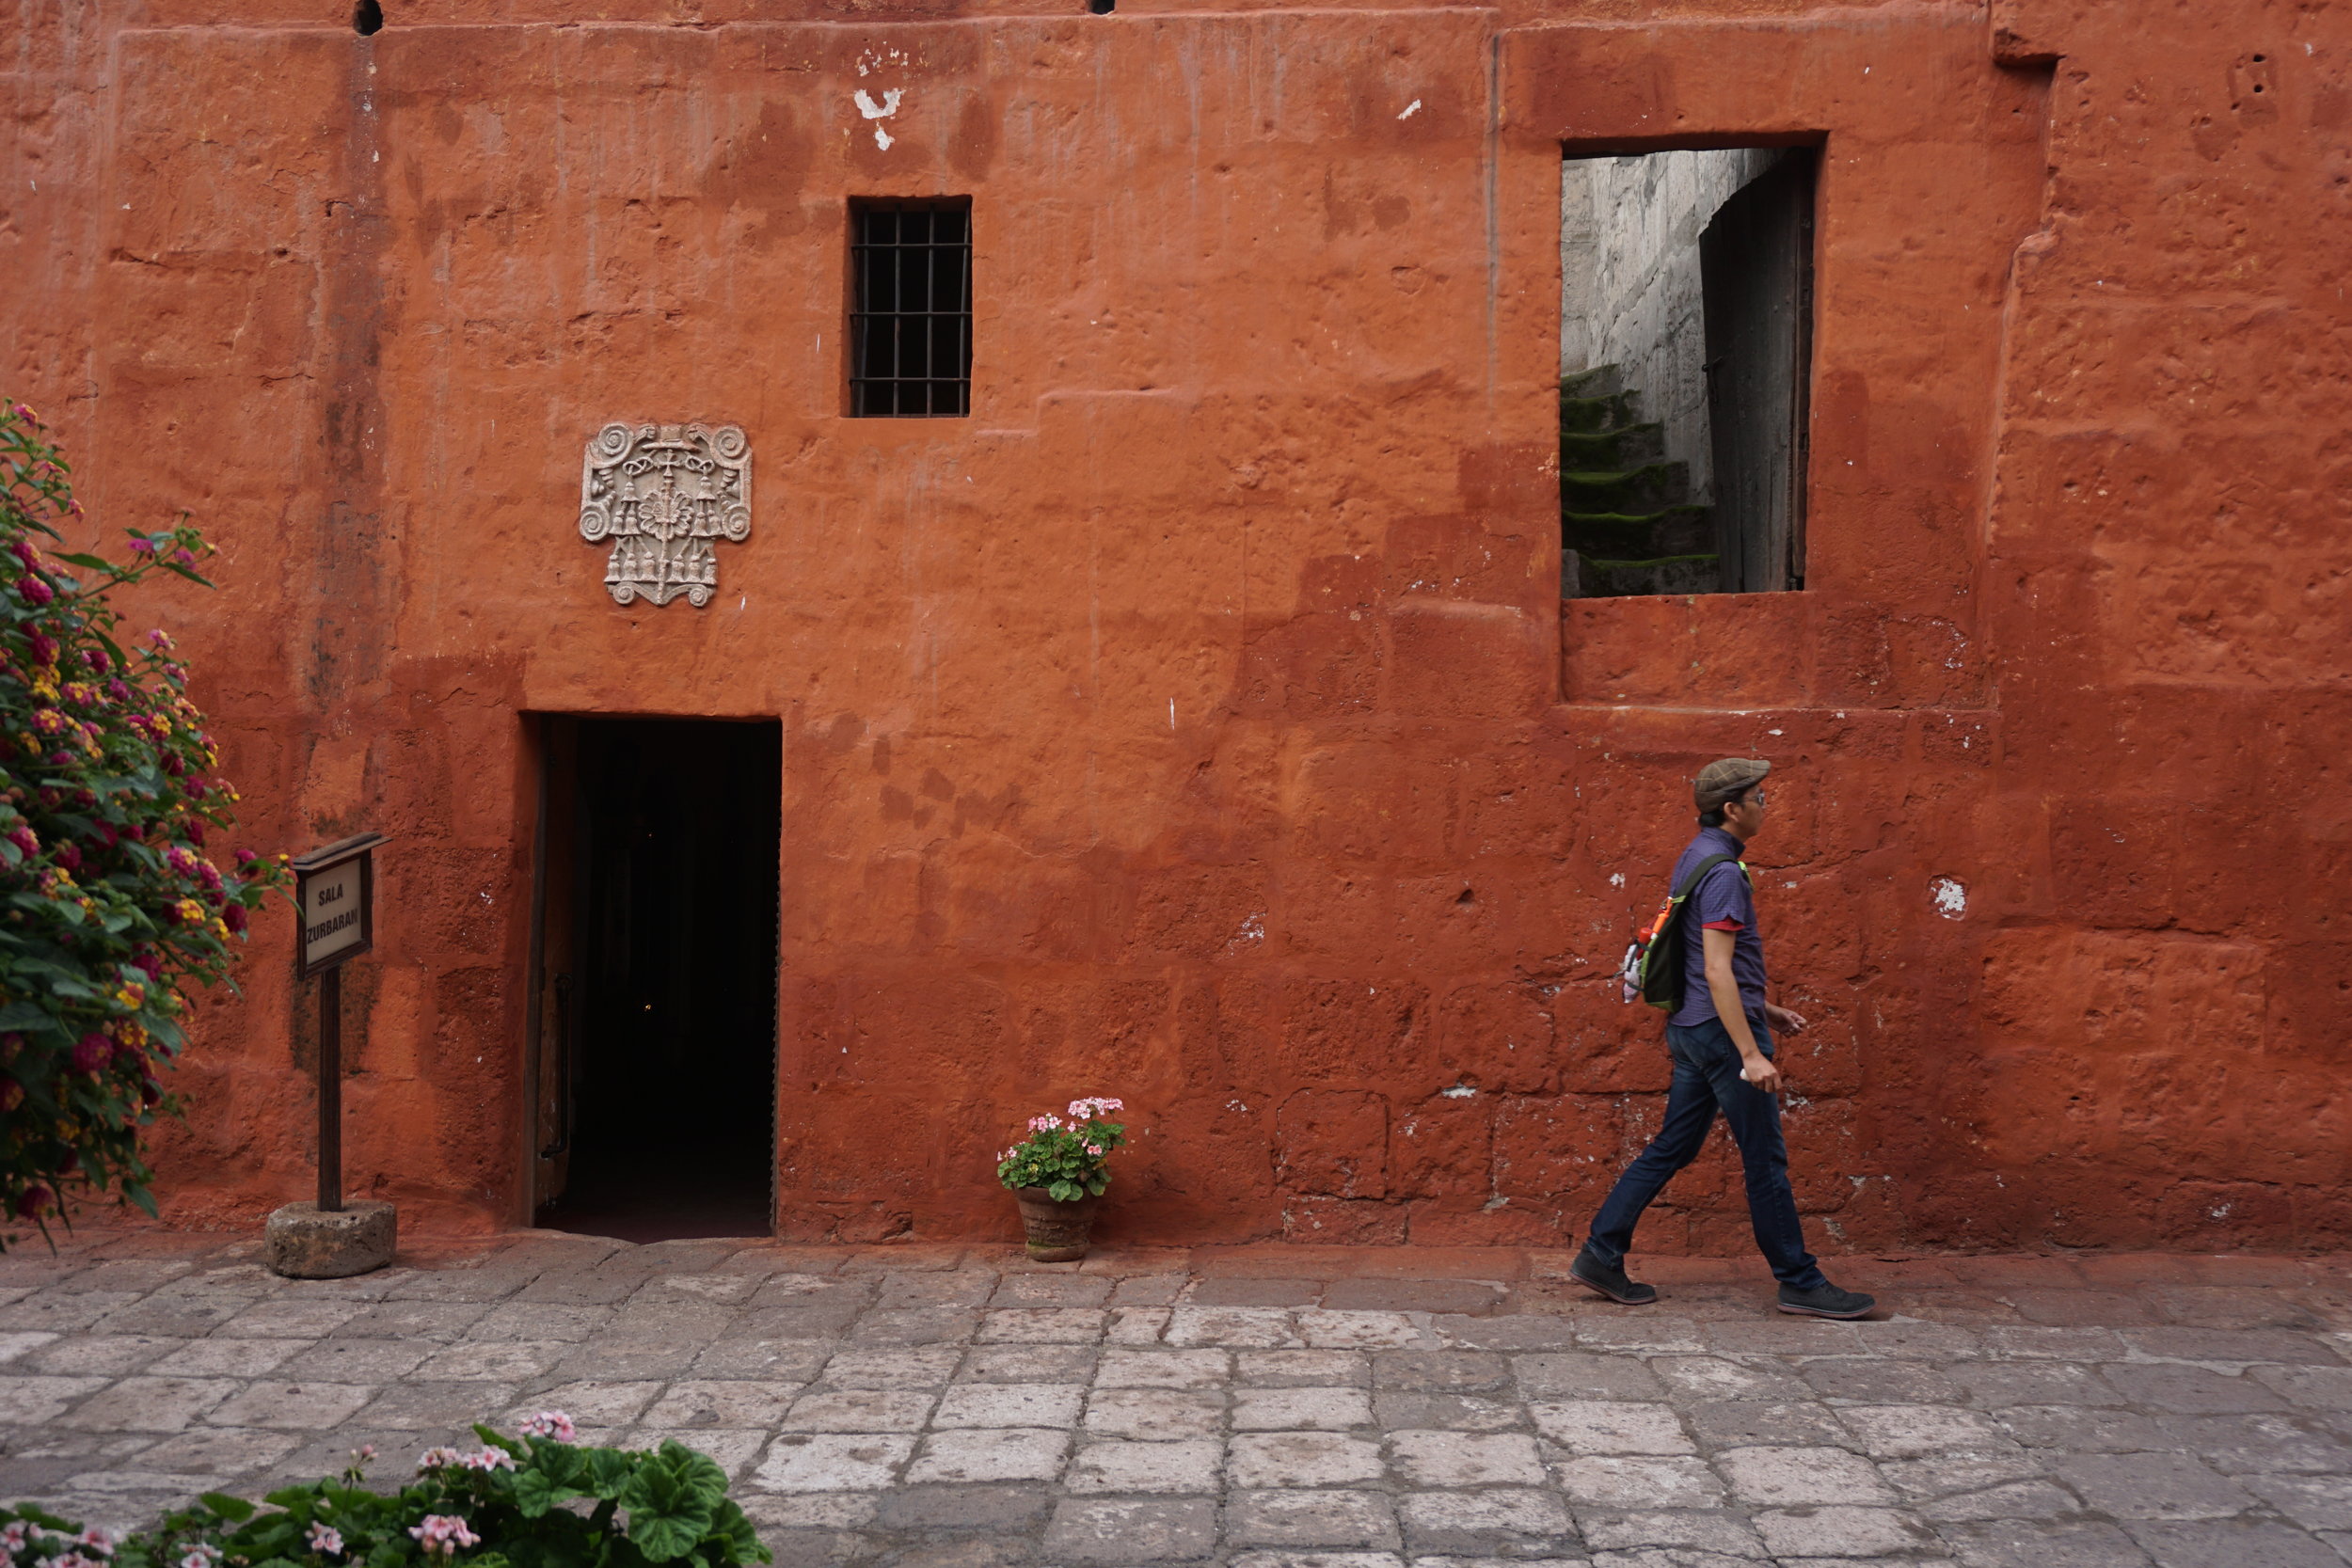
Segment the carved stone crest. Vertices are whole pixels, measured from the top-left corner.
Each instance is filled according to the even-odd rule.
[[[590,543],[612,539],[605,581],[614,601],[626,605],[642,594],[660,606],[683,594],[696,608],[708,604],[717,583],[716,540],[743,541],[750,531],[751,462],[746,435],[737,426],[630,424],[617,421],[604,426],[588,444],[583,469],[580,532]]]

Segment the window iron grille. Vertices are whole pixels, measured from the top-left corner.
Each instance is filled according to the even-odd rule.
[[[969,199],[927,201],[861,201],[851,206],[852,310],[850,324],[850,412],[853,417],[968,417],[972,340],[971,214]]]

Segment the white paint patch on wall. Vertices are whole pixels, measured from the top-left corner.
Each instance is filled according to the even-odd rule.
[[[1752,148],[1567,160],[1564,165],[1561,245],[1563,268],[1561,374],[1611,364],[1620,367],[1626,388],[1640,394],[1645,418],[1663,423],[1666,459],[1688,464],[1693,499],[1710,499],[1711,451],[1706,403],[1705,328],[1698,241],[1701,233],[1725,200],[1771,166],[1779,150]]]
[[[853,101],[864,119],[877,121],[895,116],[901,103],[904,88],[884,88],[880,104],[876,103],[863,87],[853,92]],[[894,140],[881,123],[874,126],[874,135],[877,147],[886,151]]]
[[[1953,878],[1937,878],[1931,885],[1931,897],[1938,913],[1945,918],[1958,920],[1965,915],[1967,896],[1965,887]]]

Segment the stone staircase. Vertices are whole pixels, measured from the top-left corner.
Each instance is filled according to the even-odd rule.
[[[1718,588],[1718,553],[1708,507],[1691,501],[1687,464],[1664,460],[1662,425],[1641,420],[1638,394],[1625,389],[1617,366],[1602,366],[1564,378],[1560,389],[1560,457],[1564,598],[1710,593]]]

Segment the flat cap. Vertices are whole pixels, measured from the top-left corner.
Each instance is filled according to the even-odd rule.
[[[1772,768],[1771,763],[1760,759],[1724,758],[1707,765],[1696,776],[1693,785],[1693,798],[1698,810],[1705,811],[1719,807],[1763,780]]]

